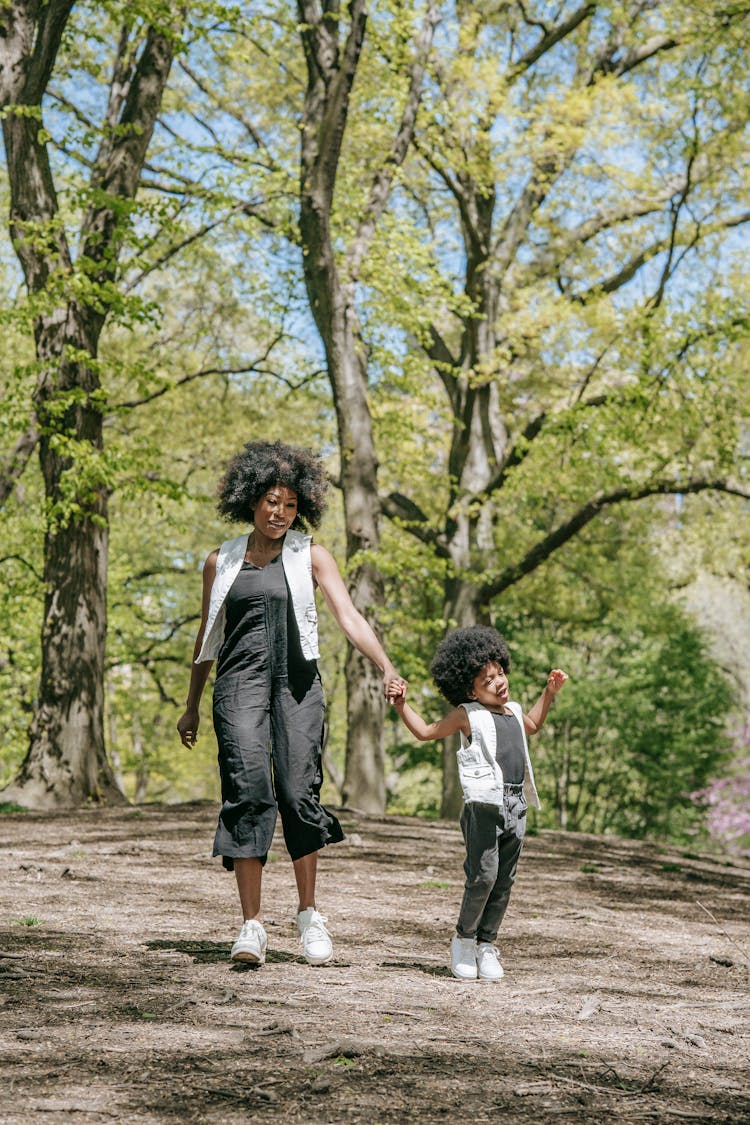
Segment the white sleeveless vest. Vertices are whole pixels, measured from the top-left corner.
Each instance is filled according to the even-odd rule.
[[[311,555],[311,537],[290,529],[285,535],[282,550],[282,563],[299,632],[302,654],[307,661],[319,658],[317,622]],[[226,613],[225,601],[230,588],[242,566],[247,548],[248,532],[221,544],[216,563],[216,574],[211,591],[208,616],[202,646],[195,663],[216,659],[224,636]]]
[[[492,713],[479,703],[469,702],[460,705],[467,711],[471,729],[471,739],[467,740],[464,734],[460,731],[461,750],[467,749],[470,745],[479,747],[485,760],[493,766],[497,786],[501,794],[504,782],[501,768],[496,759],[497,733]],[[529,753],[521,706],[516,702],[508,702],[507,706],[515,716],[521,728],[525,760],[524,793],[528,804],[541,809],[541,804],[536,788]]]

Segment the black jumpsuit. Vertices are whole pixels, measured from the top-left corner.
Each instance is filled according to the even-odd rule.
[[[259,858],[264,864],[271,846],[278,808],[288,851],[293,861],[344,838],[338,819],[320,804],[324,699],[316,662],[304,660],[280,554],[262,568],[245,561],[226,597],[226,628],[218,657],[213,699],[213,720],[219,748],[222,805],[212,854],[222,856],[224,866],[231,871],[237,858]]]

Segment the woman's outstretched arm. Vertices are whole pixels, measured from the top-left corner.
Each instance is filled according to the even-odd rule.
[[[349,641],[355,647],[383,673],[385,693],[391,681],[401,679],[372,628],[353,603],[333,557],[326,549],[317,544],[313,544],[311,550],[313,574],[315,581],[322,592],[326,602],[335,619]]]

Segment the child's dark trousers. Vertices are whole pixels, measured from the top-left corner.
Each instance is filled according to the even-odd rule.
[[[465,889],[456,930],[459,937],[476,938],[478,942],[494,942],[507,907],[523,844],[526,822],[526,802],[521,785],[505,785],[504,808],[472,802],[464,806],[460,822],[466,847],[465,874]]]

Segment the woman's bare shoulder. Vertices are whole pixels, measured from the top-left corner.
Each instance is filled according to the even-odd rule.
[[[311,546],[311,553],[313,557],[332,558],[330,552],[317,541],[312,541]]]
[[[204,578],[209,577],[213,579],[216,573],[217,561],[220,549],[217,548],[210,552],[205,561],[203,569]]]
[[[313,542],[311,545],[311,559],[314,569],[323,568],[329,569],[334,567],[338,572],[338,567],[331,553],[319,543]]]

